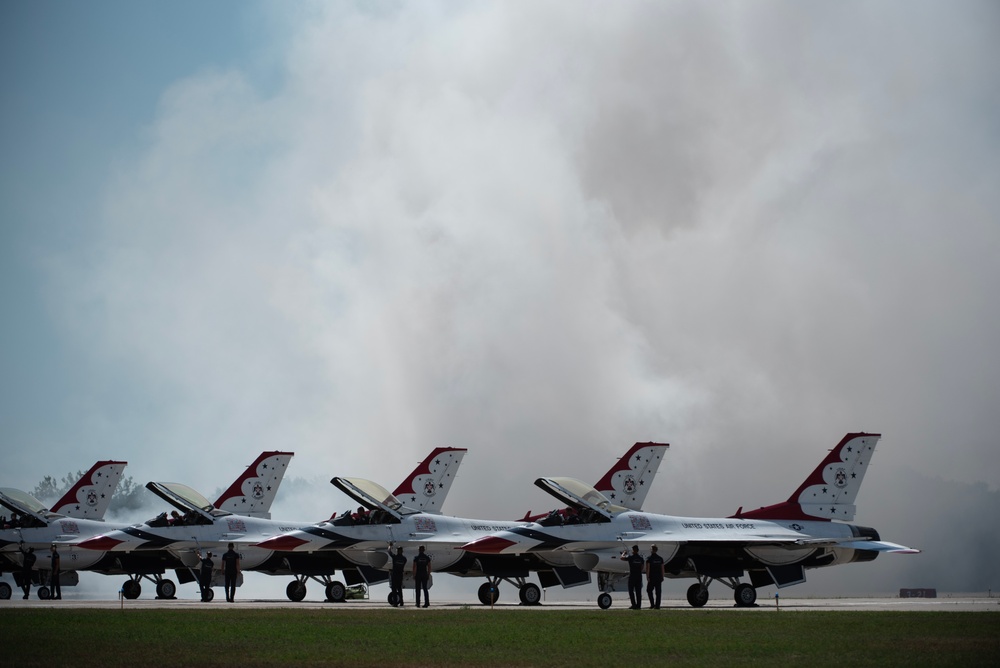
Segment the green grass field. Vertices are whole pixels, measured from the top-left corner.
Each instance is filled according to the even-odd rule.
[[[994,666],[1000,658],[1000,612],[862,612],[606,611],[546,611],[462,609],[438,610],[219,610],[0,610],[1,665],[18,666],[240,666],[312,665],[391,666],[581,666],[823,665]]]

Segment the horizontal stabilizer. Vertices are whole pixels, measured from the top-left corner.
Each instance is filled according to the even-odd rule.
[[[836,547],[889,553],[910,554],[916,554],[921,553],[921,550],[889,542],[881,541],[852,541],[838,544]]]

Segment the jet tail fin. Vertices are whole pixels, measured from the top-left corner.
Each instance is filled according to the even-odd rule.
[[[294,452],[265,451],[245,470],[219,498],[214,504],[216,508],[240,515],[270,519],[270,509]]]
[[[641,510],[656,473],[669,444],[648,442],[644,443],[636,443],[608,471],[594,487],[616,504],[634,510]]]
[[[468,449],[462,448],[435,448],[394,491],[393,495],[407,506],[427,513],[440,514],[442,506],[450,490],[458,469]]]
[[[882,435],[860,432],[847,434],[785,502],[749,511],[738,511],[734,517],[750,519],[787,519],[852,521],[856,513],[856,498],[875,447]]]
[[[52,506],[51,511],[58,514],[77,519],[103,520],[127,463],[122,461],[98,461]]]

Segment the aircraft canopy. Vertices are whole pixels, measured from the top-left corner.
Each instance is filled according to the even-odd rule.
[[[625,507],[613,504],[607,497],[592,486],[575,479],[566,477],[557,477],[553,478],[538,478],[534,484],[568,505],[579,510],[592,510],[605,518],[609,518],[627,510]]]
[[[48,510],[43,503],[28,493],[12,488],[0,488],[0,504],[12,511],[24,516],[30,516],[47,525],[51,519],[59,516]]]
[[[207,498],[188,486],[178,483],[166,483],[150,482],[145,486],[155,494],[185,513],[194,512],[210,521],[214,518],[232,514],[215,508]]]
[[[381,509],[396,517],[412,514],[419,511],[407,507],[396,497],[382,486],[370,480],[358,478],[345,478],[335,477],[330,481],[333,485],[363,505],[371,509]]]

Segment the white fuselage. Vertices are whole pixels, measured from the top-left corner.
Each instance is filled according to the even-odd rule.
[[[241,557],[241,568],[252,569],[260,565],[272,555],[272,551],[254,547],[254,545],[274,536],[294,530],[303,524],[237,515],[227,515],[216,519],[212,524],[203,524],[151,527],[148,523],[136,524],[105,533],[102,538],[118,541],[115,545],[105,545],[103,549],[112,553],[124,552],[147,553],[158,551],[167,552],[186,566],[193,567],[198,563],[197,550],[219,554],[226,550],[228,543],[237,544]]]
[[[388,563],[388,546],[403,547],[405,553],[412,556],[421,545],[432,560],[432,571],[445,571],[467,554],[458,548],[470,541],[525,524],[518,521],[483,520],[420,513],[404,516],[398,524],[359,524],[340,527],[328,521],[288,533],[284,535],[303,542],[289,549],[296,552],[315,552],[336,550],[353,564],[385,570],[392,566]]]
[[[81,541],[127,525],[87,519],[60,518],[51,520],[48,526],[0,530],[0,554],[21,564],[21,549],[34,548],[37,558],[35,569],[44,569],[48,567],[47,557],[50,552],[51,545],[56,544],[60,555],[60,566],[62,570],[85,570],[97,563],[103,556],[103,552],[81,549],[76,545]]]
[[[514,530],[494,532],[491,537],[509,542],[501,548],[495,543],[488,553],[501,554],[532,553],[547,564],[562,565],[569,556],[576,566],[587,571],[600,571],[623,574],[628,572],[628,564],[617,557],[633,545],[640,545],[643,552],[648,553],[650,545],[655,544],[661,557],[668,563],[685,545],[700,544],[740,549],[765,565],[782,565],[797,562],[816,551],[820,545],[834,550],[834,545],[856,537],[850,525],[834,522],[792,520],[780,521],[715,518],[678,517],[639,512],[624,512],[604,523],[552,526],[520,523]]]

